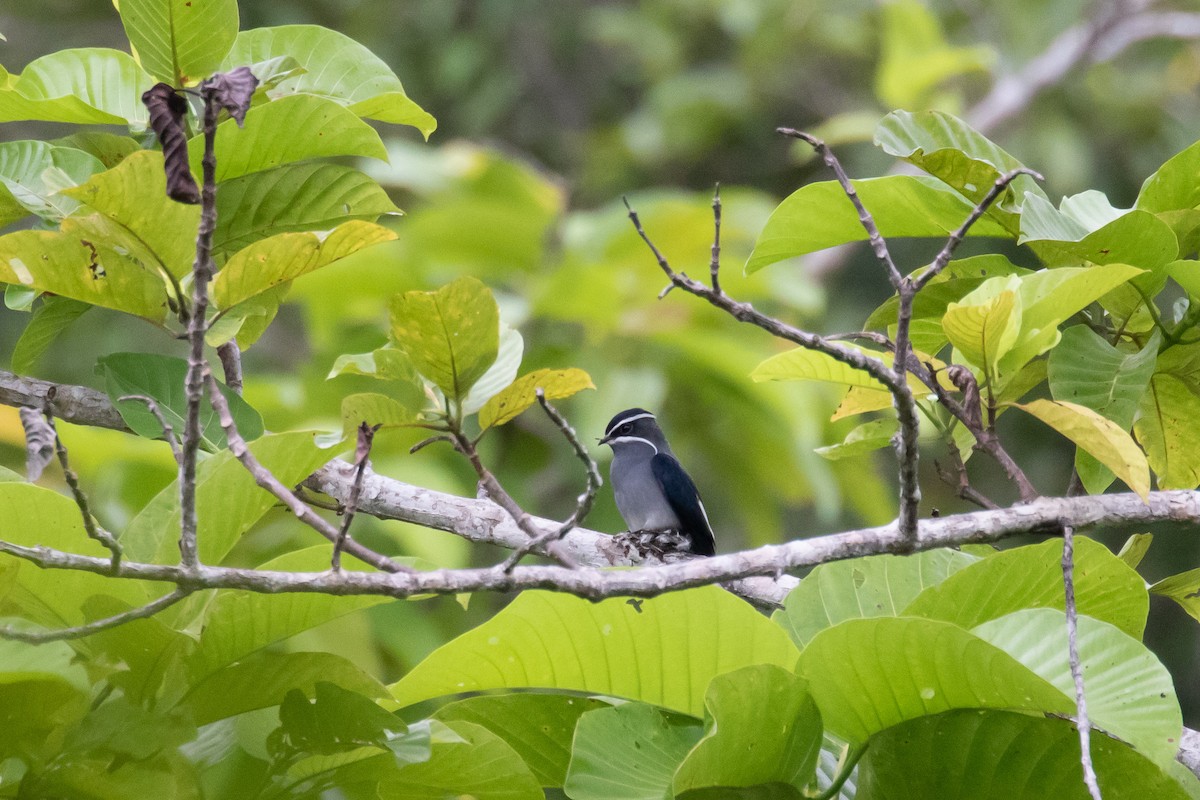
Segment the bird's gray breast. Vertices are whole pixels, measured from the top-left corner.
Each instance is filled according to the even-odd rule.
[[[668,502],[651,468],[651,460],[654,453],[649,447],[638,447],[632,452],[622,452],[615,454],[610,470],[610,476],[618,509],[630,531],[680,529],[680,521]]]

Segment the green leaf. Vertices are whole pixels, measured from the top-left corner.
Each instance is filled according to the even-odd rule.
[[[60,748],[62,731],[71,729],[86,712],[89,701],[90,684],[84,666],[75,662],[75,652],[64,641],[33,645],[0,638],[0,735],[0,752],[7,757],[23,757],[28,760],[45,760],[55,755]]]
[[[173,749],[196,738],[196,727],[182,715],[175,713],[157,713],[147,710],[123,697],[117,696],[92,709],[76,728],[69,733],[65,749],[79,753],[98,753],[111,754],[137,760],[147,759],[164,750]]]
[[[813,778],[822,740],[821,718],[803,680],[791,672],[772,665],[756,665],[715,677],[706,694],[706,719],[704,735],[675,771],[673,786],[675,794],[712,787],[748,787],[777,783],[787,784],[801,791]]]
[[[158,79],[174,86],[181,86],[199,81],[215,71],[232,46],[239,28],[237,0],[120,0],[116,4],[132,50],[142,67]]]
[[[569,397],[583,390],[595,388],[589,375],[582,370],[575,368],[561,369],[540,369],[526,374],[487,401],[479,412],[479,424],[483,429],[504,424],[522,413],[537,402],[536,390],[540,388],[548,400],[556,400]]]
[[[249,529],[277,504],[276,498],[260,488],[242,465],[226,450],[203,461],[198,467],[197,488],[198,539],[201,558],[207,564],[220,564],[240,535]],[[173,483],[158,494],[132,521],[120,537],[129,559],[159,563],[177,563],[177,543],[179,532],[179,487]],[[314,447],[312,432],[298,431],[284,434],[268,434],[250,444],[250,450],[262,464],[286,485],[296,485],[327,460],[330,454]]]
[[[855,210],[837,182],[830,181],[806,185],[793,193],[779,205],[768,220],[745,267],[748,274],[773,263],[837,245],[868,239]],[[935,178],[898,175],[852,182],[885,237],[945,237],[961,226],[973,209],[973,204]],[[968,235],[1009,237],[1008,232],[998,223],[985,216],[971,228]]]
[[[496,394],[514,382],[524,353],[524,339],[516,329],[501,321],[499,332],[497,356],[485,373],[477,380],[468,392],[462,403],[462,413],[468,415],[477,413]]]
[[[487,689],[524,687],[581,691],[630,698],[699,716],[703,708],[703,691],[713,677],[745,665],[766,663],[792,669],[797,652],[783,631],[739,599],[716,587],[706,587],[633,602],[615,598],[593,603],[574,596],[527,590],[489,621],[437,649],[390,689],[401,707],[440,696]]]
[[[1200,430],[1195,423],[1200,416],[1200,397],[1176,376],[1157,372],[1151,379],[1148,392],[1142,396],[1139,417],[1133,428],[1138,441],[1143,447],[1160,489],[1193,489],[1200,485]]]
[[[372,426],[378,425],[384,428],[406,427],[420,420],[420,414],[386,395],[375,393],[359,393],[344,397],[341,406],[341,415],[344,433],[348,436],[364,422]]]
[[[1170,576],[1150,585],[1149,592],[1156,595],[1167,597],[1174,601],[1192,617],[1200,621],[1200,569],[1193,569],[1185,572]]]
[[[427,139],[436,127],[436,120],[407,97],[400,81],[387,65],[365,47],[339,32],[313,25],[290,25],[242,31],[225,61],[226,67],[262,62],[280,56],[291,56],[299,62],[304,72],[280,82],[267,93],[276,99],[291,94],[309,94],[327,98],[346,106],[357,115],[385,122],[415,126]]]
[[[353,168],[330,164],[305,162],[285,165],[261,172],[232,179],[223,183],[217,197],[218,223],[213,239],[213,253],[229,253],[240,249],[253,242],[280,233],[331,229],[344,222],[357,219],[373,221],[382,215],[398,213],[398,209],[375,181]]]
[[[161,424],[144,402],[133,400],[120,401],[123,395],[145,395],[155,400],[160,411],[179,437],[185,428],[187,408],[185,385],[188,368],[186,359],[143,353],[114,353],[98,359],[97,367],[105,379],[106,391],[127,425],[139,435],[152,439],[162,438],[164,434]],[[221,391],[228,403],[239,434],[248,441],[258,438],[264,431],[261,415],[234,392],[221,384]],[[225,436],[216,412],[208,401],[208,393],[205,387],[200,410],[201,446],[213,452],[225,446]]]
[[[84,151],[33,140],[0,143],[0,224],[6,224],[32,213],[51,221],[57,221],[68,215],[78,207],[78,202],[59,191],[86,181],[92,174],[103,171],[104,167],[99,160]]]
[[[1002,174],[1023,167],[1022,163],[961,120],[941,111],[894,111],[881,121],[875,133],[875,143],[889,154],[905,160],[938,178],[975,203],[982,200]],[[1045,196],[1032,176],[1021,175],[1013,181],[1005,192],[987,213],[1012,233],[1018,230],[1014,214],[1026,192]]]
[[[1055,400],[1072,402],[1094,410],[1127,431],[1132,426],[1137,408],[1146,391],[1157,360],[1159,338],[1155,336],[1139,352],[1120,351],[1086,326],[1078,325],[1066,329],[1059,344],[1051,351],[1048,361],[1048,380],[1051,393]],[[1076,468],[1088,493],[1102,493],[1113,480],[1113,473],[1080,448],[1076,456]]]
[[[968,628],[1025,608],[1064,609],[1061,567],[1062,542],[1058,538],[1040,544],[1006,550],[957,571],[943,582],[924,591],[902,612],[906,615],[945,620]],[[1075,537],[1075,579],[1079,613],[1113,624],[1134,638],[1141,638],[1150,608],[1144,582],[1136,572],[1102,545],[1084,537]]]
[[[382,746],[395,735],[407,733],[407,727],[401,719],[382,708],[374,700],[327,682],[316,682],[311,702],[300,690],[293,690],[286,695],[280,707],[281,728],[290,746],[310,752],[331,753],[352,749],[368,744]]]
[[[885,391],[886,387],[866,372],[855,368],[825,353],[802,347],[798,347],[770,357],[758,364],[750,374],[751,379],[757,382],[783,380],[816,380]],[[869,357],[883,359],[885,354],[867,350],[863,348],[847,346],[851,349],[857,350]]]
[[[564,792],[574,800],[660,800],[671,795],[672,778],[677,768],[701,735],[701,727],[695,720],[666,713],[644,703],[629,703],[617,707],[594,710],[582,716],[578,725]]]
[[[1200,205],[1200,187],[1195,180],[1200,171],[1200,142],[1191,145],[1169,159],[1153,174],[1145,180],[1140,190],[1136,204],[1136,208],[1158,214],[1176,211],[1190,211]]]
[[[1128,742],[1161,767],[1170,764],[1179,748],[1182,719],[1171,676],[1151,651],[1137,640],[1110,624],[1081,615],[1078,620],[1078,645],[1084,676],[1089,717],[1097,727],[1118,739]],[[1065,615],[1055,609],[1023,609],[973,628],[974,634],[1000,648],[1057,688],[1066,699],[1074,700],[1075,685],[1069,666]]]
[[[215,147],[217,181],[221,182],[287,164],[319,158],[342,156],[369,157],[387,161],[387,152],[378,133],[351,111],[334,101],[311,95],[291,95],[251,108],[246,114],[242,125],[231,119],[219,124]],[[199,175],[204,148],[203,136],[199,134],[187,142],[192,171]]]
[[[5,563],[15,564],[15,574],[4,574],[6,591],[1,598],[5,613],[14,613],[46,627],[55,628],[77,625],[95,618],[84,612],[88,599],[94,596],[107,595],[136,605],[146,602],[148,592],[154,597],[167,593],[165,588],[132,581],[113,581],[110,577],[74,570],[43,570],[28,561],[4,559]],[[10,520],[4,531],[4,541],[29,547],[42,546],[93,557],[108,558],[112,554],[98,542],[88,537],[82,523],[81,513],[73,500],[52,490],[28,483],[4,482],[0,484],[0,519]]]
[[[950,303],[942,320],[942,326],[948,339],[968,361],[982,369],[989,376],[996,375],[1001,358],[1008,353],[1017,340],[1021,327],[1021,310],[1016,289],[1020,279],[1011,277],[1007,279],[994,279],[965,297],[962,303]],[[979,302],[974,301],[974,294],[988,290],[996,281],[1014,286]]]
[[[436,711],[433,718],[453,725],[461,720],[485,727],[515,749],[544,787],[560,787],[565,783],[574,734],[581,715],[599,708],[609,708],[608,704],[596,699],[550,694],[522,694],[482,695],[449,704]]]
[[[859,799],[956,797],[977,800],[1043,800],[1049,795],[1064,800],[1088,800],[1089,794],[1081,778],[1079,737],[1074,725],[1067,720],[1000,711],[983,712],[962,710],[912,720],[876,735],[859,767]],[[1094,731],[1091,740],[1091,754],[1103,797],[1109,800],[1135,800],[1146,797],[1180,800],[1195,796],[1184,790],[1175,778],[1126,745]],[[1184,777],[1194,786],[1194,777]]]
[[[329,653],[307,652],[285,653],[259,652],[209,674],[190,686],[178,707],[189,710],[198,726],[257,709],[279,705],[291,690],[297,689],[308,695],[314,694],[317,682],[330,682],[343,689],[374,698],[383,697],[387,691],[377,681],[347,659]]]
[[[209,605],[204,620],[204,629],[197,649],[187,661],[194,677],[206,675],[265,647],[350,613],[388,601],[387,597],[363,595],[347,597],[304,593],[265,594],[256,592],[221,591]],[[330,546],[326,544],[291,552],[263,564],[258,568],[293,572],[319,572],[330,567]],[[346,567],[352,569],[362,569],[352,560]]]
[[[408,800],[444,800],[451,797],[468,797],[477,800],[542,800],[544,795],[537,780],[512,746],[484,727],[463,721],[455,721],[447,727],[435,722],[432,727],[445,729],[449,735],[437,736],[434,740],[432,754],[427,761],[405,764],[379,782],[377,796],[383,798],[404,798]]]
[[[370,353],[358,354],[345,354],[338,356],[326,378],[327,380],[343,375],[361,375],[387,381],[418,381],[419,377],[411,361],[403,351],[386,345]]]
[[[349,221],[325,233],[309,232],[279,234],[252,244],[232,255],[213,281],[213,299],[219,308],[229,308],[273,287],[290,281],[333,263],[371,245],[396,239],[396,234],[387,228],[365,221]]]
[[[1126,541],[1117,555],[1125,563],[1132,569],[1136,569],[1148,551],[1153,541],[1153,535],[1149,533],[1132,534]],[[1149,591],[1154,591],[1152,586]]]
[[[85,130],[51,141],[52,145],[80,150],[91,155],[100,161],[107,170],[113,168],[129,155],[142,149],[138,141],[132,137],[105,132]]]
[[[124,254],[119,246],[99,238],[83,225],[83,220],[73,217],[63,221],[61,233],[41,230],[23,230],[0,237],[0,283],[14,284],[71,298],[88,304],[110,308],[158,322],[165,318],[167,307],[165,289],[161,278]]]
[[[1035,398],[1028,403],[1015,405],[1065,436],[1104,465],[1145,500],[1150,490],[1149,465],[1145,455],[1125,429],[1091,409],[1071,402]]]
[[[0,122],[35,120],[81,124],[127,125],[140,129],[148,125],[148,113],[140,101],[141,94],[153,85],[154,79],[140,68],[129,54],[103,47],[61,50],[30,62],[16,80],[0,90]]]
[[[1158,268],[1179,257],[1179,242],[1170,227],[1151,213],[1137,209],[1127,212],[1096,229],[1090,229],[1087,224],[1099,221],[1093,216],[1085,216],[1081,221],[1063,211],[1078,211],[1064,201],[1063,210],[1057,210],[1044,198],[1028,194],[1021,217],[1021,234],[1019,243],[1028,243],[1048,265],[1108,264],[1125,263],[1148,269]]]
[[[112,223],[121,245],[148,268],[158,267],[177,278],[190,274],[193,265],[200,210],[198,206],[174,202],[167,197],[162,153],[155,151],[140,151],[129,156],[114,168],[96,175],[85,183],[64,193],[97,211]]]
[[[1200,297],[1200,261],[1194,260],[1175,260],[1162,269],[1192,297]]]
[[[41,303],[33,313],[32,317],[13,349],[11,364],[12,371],[19,374],[28,374],[32,372],[38,360],[46,350],[69,325],[92,307],[87,304],[69,298],[44,295]]]
[[[487,371],[497,357],[499,344],[499,311],[490,289],[473,277],[462,277],[434,292],[413,291],[394,296],[390,302],[391,332],[396,344],[409,355],[418,371],[442,390],[451,402],[461,403],[471,388]]]
[[[848,433],[843,442],[833,445],[815,448],[815,452],[827,459],[835,461],[860,455],[878,450],[889,446],[898,429],[898,422],[893,417],[869,421],[856,427]],[[891,398],[888,394],[889,407]]]
[[[904,721],[959,708],[1021,709],[1044,713],[1071,714],[1075,703],[1000,648],[953,624],[910,617],[850,619],[819,633],[802,652],[800,666],[829,731],[847,741],[861,743],[873,735]]]
[[[844,620],[880,616],[898,616],[927,588],[939,584],[952,574],[976,562],[975,557],[951,549],[937,549],[906,556],[880,555],[827,563],[818,566],[789,593],[782,608],[773,614],[772,619],[786,630],[799,648],[805,647],[817,633]]]

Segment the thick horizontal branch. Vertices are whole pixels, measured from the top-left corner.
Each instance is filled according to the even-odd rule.
[[[108,558],[83,556],[41,547],[27,547],[0,541],[0,552],[32,562],[44,568],[78,570],[117,577],[173,583],[188,590],[217,588],[238,589],[264,593],[317,592],[335,595],[380,595],[401,598],[424,594],[547,589],[594,599],[616,596],[652,596],[675,590],[760,576],[769,576],[822,563],[907,549],[908,545],[894,524],[767,546],[736,553],[635,570],[605,570],[594,567],[520,566],[507,573],[500,568],[440,570],[409,573],[340,572],[300,573],[204,566],[190,570],[177,566],[124,561],[114,571]],[[1017,534],[1058,532],[1065,524],[1078,529],[1099,525],[1129,526],[1165,522],[1200,523],[1200,493],[1189,491],[1152,492],[1146,504],[1133,493],[1073,498],[1041,498],[1029,505],[923,520],[916,546],[918,550],[996,541]]]

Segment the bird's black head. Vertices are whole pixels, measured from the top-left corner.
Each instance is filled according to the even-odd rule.
[[[666,445],[665,438],[652,413],[640,408],[632,408],[621,412],[614,416],[605,429],[604,437],[600,440],[600,444],[615,445],[639,440],[652,445],[657,450]]]

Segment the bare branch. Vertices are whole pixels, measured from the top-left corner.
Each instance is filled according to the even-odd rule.
[[[119,397],[119,401],[139,401],[145,404],[149,410],[159,423],[163,431],[164,439],[169,445],[177,464],[181,464],[183,456],[178,439],[172,427],[163,414],[156,401],[152,398],[145,395],[136,394]]]
[[[258,461],[237,429],[228,404],[209,368],[206,364],[202,371],[202,377],[209,387],[209,399],[217,413],[231,452],[251,474],[257,484],[275,496],[300,520],[335,544],[341,537],[340,530],[318,515]],[[352,539],[343,542],[343,550],[378,569],[391,573],[411,571],[409,567],[398,563]]]
[[[123,431],[129,430],[119,413],[105,394],[89,387],[66,384],[58,384],[34,378],[23,377],[0,369],[0,404],[16,407],[49,408],[58,419],[77,424]]]
[[[191,594],[193,589],[179,587],[169,593],[145,605],[105,618],[81,625],[67,628],[40,631],[19,629],[11,626],[0,626],[0,638],[15,640],[35,644],[80,638],[140,619],[147,618],[177,603]]]
[[[1065,605],[1069,663],[1075,689],[1076,709],[1076,722],[1081,748],[1081,763],[1085,784],[1093,800],[1102,800],[1101,794],[1090,752],[1090,736],[1092,724],[1088,715],[1083,673],[1078,646],[1078,622],[1074,580],[1074,532],[1072,526],[1066,524],[1063,528],[1063,552],[1061,562],[1065,595]]]
[[[545,547],[552,541],[556,542],[580,524],[590,511],[597,493],[603,482],[596,463],[569,423],[545,397],[544,391],[540,387],[535,391],[539,404],[571,444],[576,456],[584,463],[587,477],[587,488],[578,498],[576,508],[568,518],[556,529],[546,531],[517,548],[500,566],[505,572],[509,572],[528,553]]]
[[[335,542],[331,558],[331,570],[341,571],[340,556],[349,535],[349,529],[357,510],[361,494],[363,474],[367,465],[374,436],[381,425],[370,426],[364,420],[357,430],[357,443],[355,457],[355,475],[348,500],[344,507],[342,524]]]
[[[78,476],[70,469],[67,450],[57,432],[52,416],[47,411],[45,419],[47,424],[53,433],[57,457],[64,474],[64,478],[80,511],[84,528],[88,536],[110,551],[112,569],[116,571],[122,557],[122,548],[112,533],[97,525],[90,509],[90,504],[78,481]]]
[[[917,278],[910,281],[913,296],[948,266],[954,252],[964,239],[970,229],[994,203],[1013,181],[1021,175],[1028,175],[1039,181],[1045,180],[1042,175],[1031,169],[1021,167],[1005,173],[998,177],[989,191],[976,205],[961,226],[952,233],[930,267]],[[911,319],[911,300],[908,314]]]
[[[893,261],[884,238],[878,228],[871,213],[866,209],[846,172],[839,161],[824,141],[805,132],[790,128],[782,127],[775,129],[777,133],[807,142],[818,154],[827,166],[835,175],[838,182],[858,213],[860,223],[868,235],[869,242],[878,261],[883,265],[894,288],[899,289],[903,281],[903,277]]]

